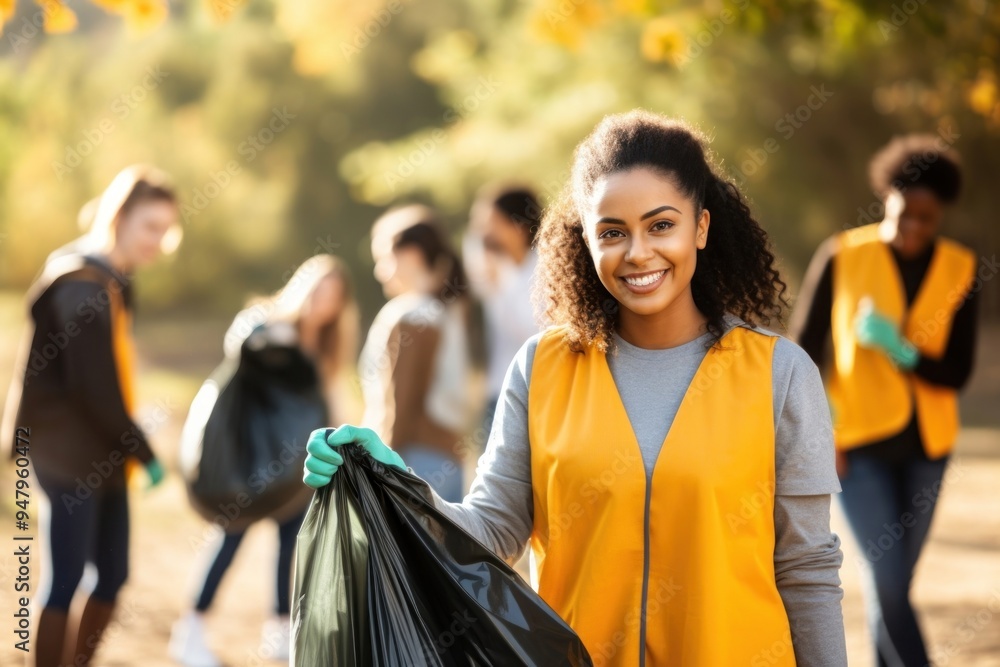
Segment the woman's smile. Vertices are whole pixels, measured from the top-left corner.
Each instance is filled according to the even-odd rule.
[[[630,291],[636,294],[646,294],[656,290],[663,281],[669,269],[662,269],[657,271],[641,273],[633,273],[622,277],[621,279]]]

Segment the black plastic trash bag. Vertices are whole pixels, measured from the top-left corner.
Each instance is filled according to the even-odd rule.
[[[306,455],[305,446],[311,431],[328,423],[326,404],[320,391],[315,365],[295,345],[280,345],[270,342],[262,324],[242,343],[239,359],[226,359],[203,385],[194,399],[181,435],[181,469],[192,505],[203,517],[218,524],[229,532],[241,531],[258,519],[270,517],[280,521],[302,512],[309,503],[310,491],[301,482],[302,466]]]
[[[435,508],[427,484],[414,475],[381,465],[357,444],[340,447],[345,462],[328,486],[316,491],[298,536],[292,614],[292,665],[299,667],[504,666],[592,666],[583,644],[570,627],[501,559]]]

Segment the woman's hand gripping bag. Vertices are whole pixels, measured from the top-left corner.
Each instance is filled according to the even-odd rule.
[[[344,463],[328,486],[316,491],[297,539],[292,616],[292,665],[299,667],[427,666],[432,667],[538,665],[583,667],[593,665],[580,639],[510,566],[435,508],[427,484],[415,476],[378,463],[358,445],[341,447]]]

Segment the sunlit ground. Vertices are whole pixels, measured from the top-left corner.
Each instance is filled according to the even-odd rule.
[[[980,363],[963,405],[967,424],[976,424],[963,431],[941,500],[929,543],[917,572],[914,594],[933,655],[943,656],[936,665],[987,667],[1000,665],[1000,499],[997,489],[1000,467],[1000,349],[985,349],[984,340],[1000,338],[1000,327],[993,326],[981,339]],[[132,575],[122,597],[121,611],[96,659],[96,665],[154,667],[174,664],[165,653],[171,624],[193,599],[196,576],[204,566],[213,533],[188,506],[180,478],[175,472],[157,490],[132,494]],[[190,401],[205,376],[220,359],[222,335],[229,321],[222,317],[217,321],[139,321],[138,338],[142,358],[140,388],[146,419],[155,421],[157,408],[169,416],[152,434],[153,445],[169,467],[175,469],[178,434]],[[228,664],[241,667],[268,664],[268,647],[259,647],[260,627],[268,615],[273,592],[276,533],[273,525],[266,523],[252,528],[225,580],[209,617],[210,644]],[[846,595],[844,606],[851,666],[872,666],[864,622],[857,565],[859,554],[838,511],[834,518],[835,530],[845,539],[845,564],[842,573]],[[18,572],[7,541],[0,550],[0,587],[4,591],[0,613],[0,665],[18,665],[24,656],[12,648],[12,580]],[[0,295],[0,381],[4,395],[22,322],[20,294]],[[0,508],[4,540],[12,533],[13,486],[8,473],[0,487],[4,492]],[[37,576],[40,565],[35,559],[32,574]]]

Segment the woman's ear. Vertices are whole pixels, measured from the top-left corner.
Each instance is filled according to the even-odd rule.
[[[704,249],[707,244],[707,237],[710,224],[710,214],[707,208],[703,208],[696,223],[696,247],[699,249]]]

